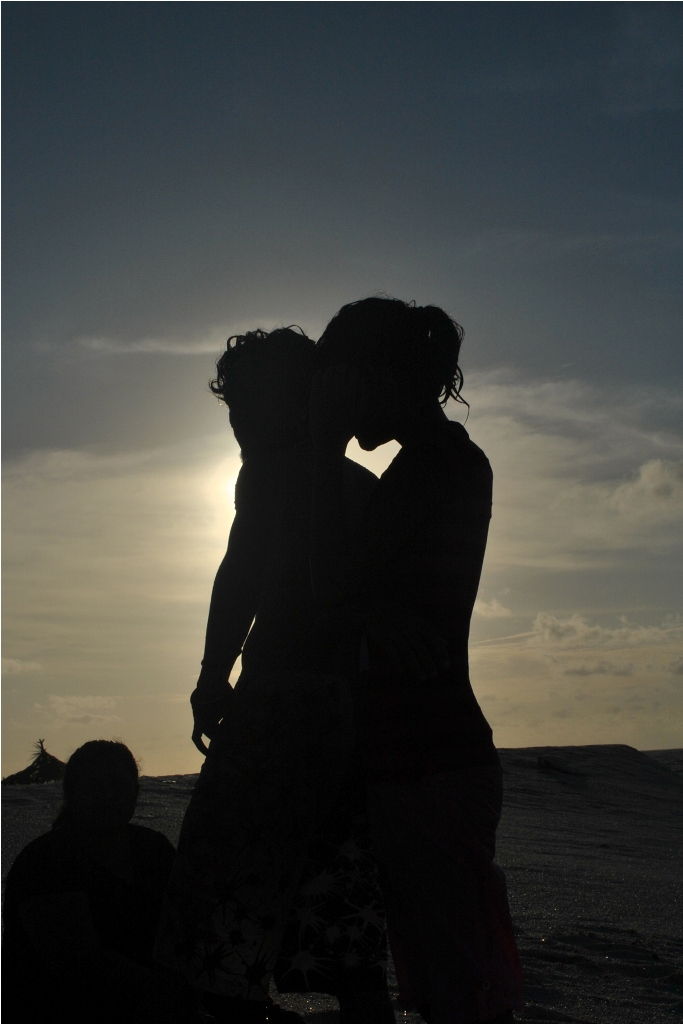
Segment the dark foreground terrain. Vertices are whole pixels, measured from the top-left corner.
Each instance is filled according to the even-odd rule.
[[[600,746],[508,749],[500,751],[506,781],[506,804],[499,832],[499,860],[507,874],[512,910],[525,972],[528,1006],[520,1016],[524,1020],[590,1022],[594,1024],[655,1024],[683,1020],[683,750],[640,752],[627,746]],[[60,783],[3,787],[3,879],[20,848],[49,827],[59,801]],[[164,832],[175,843],[195,776],[143,778],[136,820]],[[278,1001],[306,1014],[312,1024],[332,1024],[336,1002],[330,998],[285,996]],[[419,1018],[408,1015],[409,1024],[419,1024]]]

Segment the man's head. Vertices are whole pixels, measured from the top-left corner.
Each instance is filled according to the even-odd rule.
[[[440,308],[433,306],[420,307],[397,299],[374,297],[345,305],[329,323],[317,344],[322,367],[342,364],[354,367],[366,379],[369,399],[367,409],[356,435],[362,448],[371,449],[398,435],[404,418],[419,416],[423,410],[438,403],[444,405],[449,398],[462,401],[460,394],[463,379],[458,360],[463,334],[462,328]]]

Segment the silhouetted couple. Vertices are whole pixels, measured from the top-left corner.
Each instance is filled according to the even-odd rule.
[[[198,1022],[207,1011],[219,1022],[253,1024],[294,1018],[269,1000],[271,978],[280,992],[328,992],[339,999],[342,1024],[394,1024],[386,979],[386,922],[403,1005],[433,1024],[508,1021],[522,1004],[520,971],[502,873],[494,862],[496,828],[501,811],[502,777],[491,733],[469,685],[467,641],[490,520],[492,477],[487,458],[441,407],[463,386],[458,360],[462,331],[442,310],[374,297],[343,307],[316,345],[296,330],[258,331],[230,339],[211,389],[225,400],[243,458],[228,549],[214,583],[201,676],[192,697],[195,743],[207,756],[185,817],[176,856],[163,835],[130,823],[138,791],[138,765],[124,744],[93,740],[71,755],[64,780],[65,805],[53,828],[21,851],[7,879],[4,951],[10,1014],[21,1020]],[[380,480],[344,456],[353,435],[367,451],[395,438],[402,448]],[[243,670],[233,691],[227,680],[240,651]]]
[[[225,400],[243,458],[228,549],[215,580],[201,675],[192,697],[195,743],[208,754],[185,818],[155,954],[203,993],[204,1004],[219,1021],[262,1020],[277,1013],[267,1002],[271,977],[281,992],[326,992],[338,996],[343,1024],[384,1024],[394,1019],[387,993],[383,906],[403,1004],[434,1024],[512,1019],[511,1010],[522,1006],[520,973],[502,872],[493,862],[503,780],[491,733],[469,685],[468,630],[483,561],[491,509],[492,475],[486,456],[442,410],[446,400],[459,397],[463,378],[457,362],[463,331],[442,310],[374,297],[344,307],[331,321],[317,345],[295,330],[256,331],[230,339],[211,389]],[[395,438],[402,448],[380,480],[344,456],[353,436],[366,451]],[[243,670],[233,691],[227,679],[241,651]]]

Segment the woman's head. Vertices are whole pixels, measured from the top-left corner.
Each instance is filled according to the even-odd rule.
[[[342,364],[353,366],[365,376],[369,386],[370,400],[368,421],[359,428],[358,439],[362,447],[375,447],[396,435],[395,415],[419,414],[420,410],[438,404],[445,405],[449,398],[464,402],[460,395],[463,378],[458,359],[464,332],[460,326],[438,306],[421,307],[393,298],[371,297],[344,306],[328,324],[318,343],[319,357],[323,366]]]
[[[226,350],[217,362],[216,378],[210,382],[211,391],[224,401],[229,409],[231,425],[242,450],[247,454],[253,451],[270,451],[299,445],[307,439],[308,403],[316,356],[315,343],[298,329],[289,327],[270,331],[256,330],[228,338]]]
[[[85,743],[73,753],[66,764],[63,782],[64,803],[57,821],[73,820],[88,824],[96,828],[109,828],[127,823],[133,815],[139,790],[138,775],[138,766],[132,753],[123,743],[112,740],[93,740]]]

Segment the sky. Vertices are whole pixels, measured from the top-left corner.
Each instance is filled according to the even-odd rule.
[[[239,456],[226,415],[206,386],[226,337],[240,330],[297,323],[315,339],[342,303],[379,292],[444,307],[466,328],[462,355],[470,437],[486,451],[494,470],[494,516],[471,637],[471,681],[500,746],[624,742],[643,749],[683,746],[683,364],[681,356],[683,11],[678,3],[4,3],[4,525],[3,774],[25,766],[38,736],[63,760],[86,739],[121,737],[150,775],[198,771],[202,756],[191,746],[188,697],[198,674],[211,584],[227,542]],[[348,453],[380,473],[398,448],[362,454],[353,441]]]

